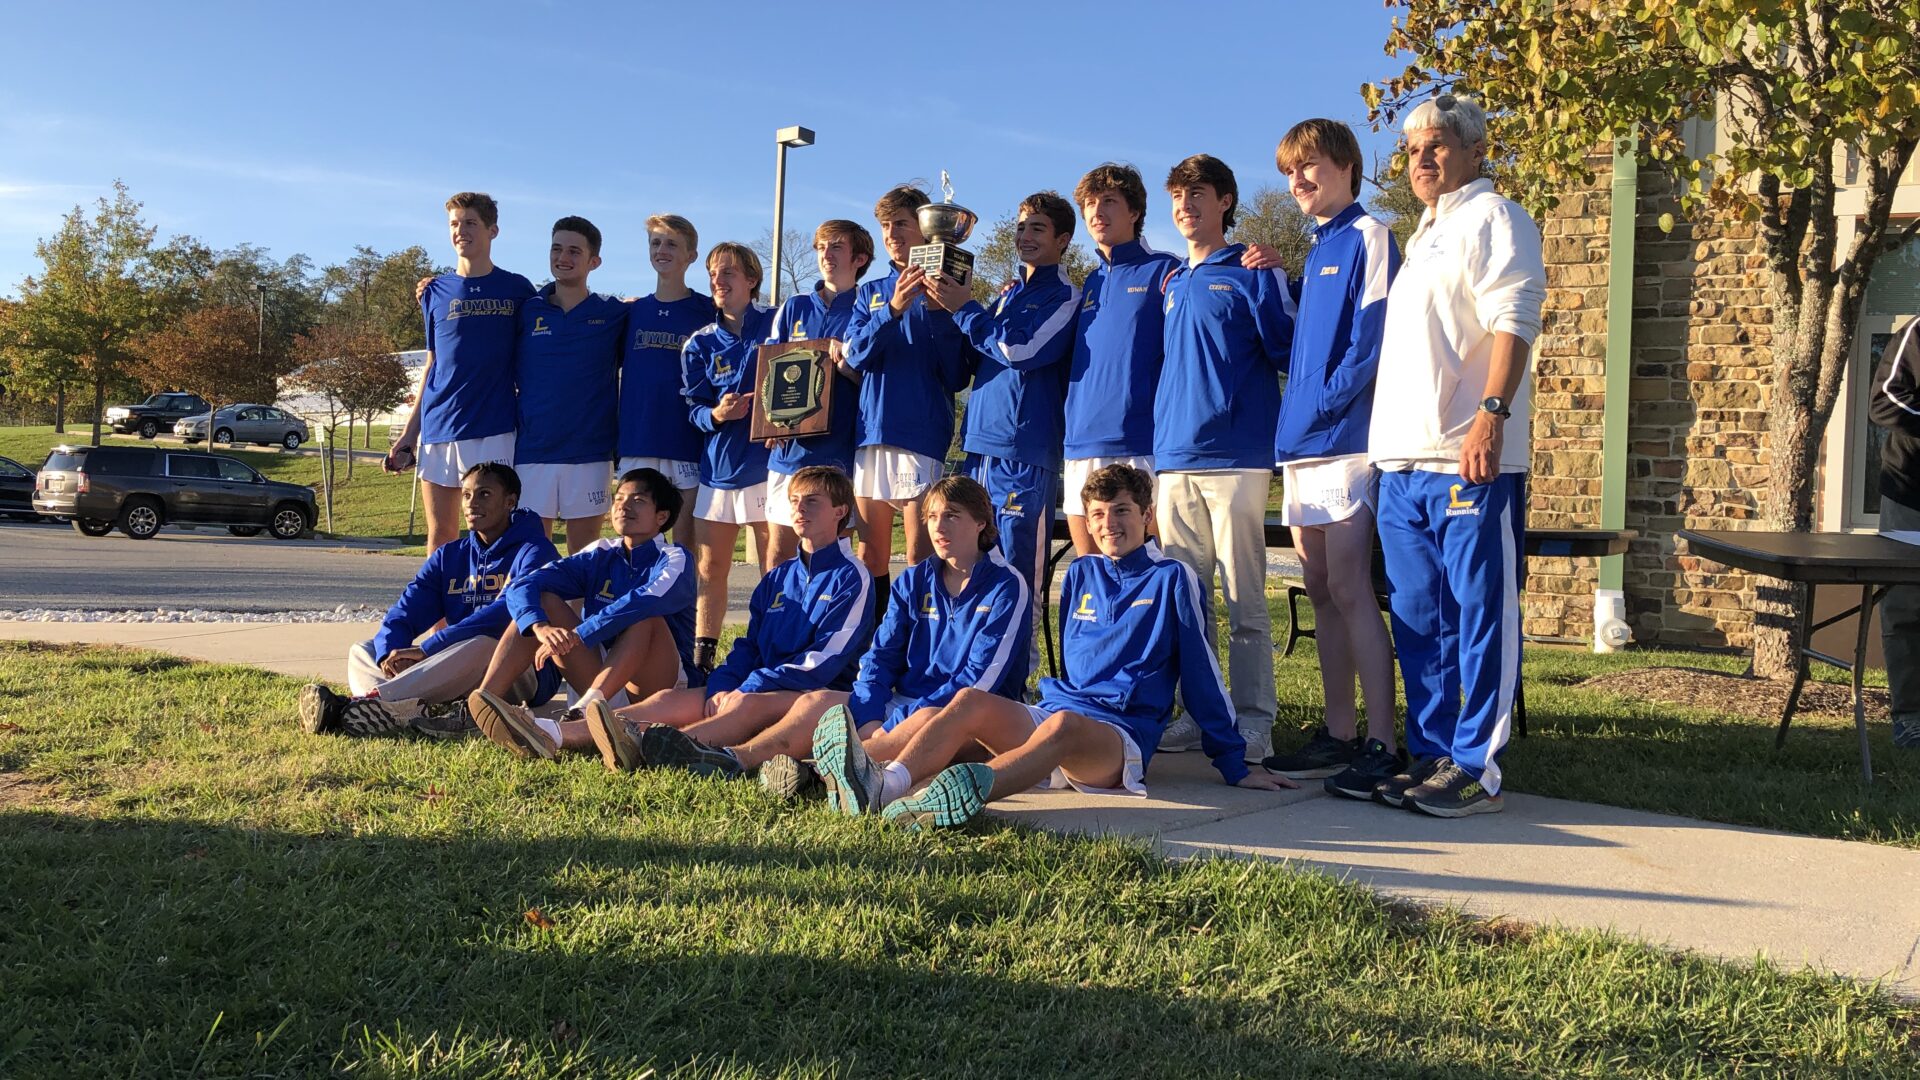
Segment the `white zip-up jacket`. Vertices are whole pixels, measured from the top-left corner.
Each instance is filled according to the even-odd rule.
[[[1368,444],[1369,461],[1384,470],[1456,471],[1463,442],[1484,398],[1496,333],[1512,333],[1530,345],[1541,330],[1546,281],[1540,232],[1520,205],[1494,192],[1490,179],[1478,179],[1442,197],[1424,212],[1389,292]],[[1526,472],[1529,464],[1530,373],[1521,380],[1504,427],[1500,471]]]

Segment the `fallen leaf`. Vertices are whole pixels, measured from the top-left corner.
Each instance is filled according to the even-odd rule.
[[[208,854],[208,849],[203,846],[195,846],[186,851],[184,857],[188,859],[197,860],[202,860],[206,858]]]
[[[216,732],[216,728],[211,724],[204,721],[196,721],[197,725],[204,733],[213,734]]]
[[[535,928],[545,930],[554,928],[557,924],[537,906],[527,910],[524,914],[525,920]]]
[[[16,733],[24,730],[21,725],[11,722],[0,722],[0,733]]]
[[[555,1019],[550,1026],[550,1036],[555,1042],[569,1045],[578,1042],[580,1036],[577,1030],[565,1019]]]
[[[430,785],[426,790],[420,793],[420,798],[426,801],[432,802],[443,798],[447,796],[447,791],[437,785]]]

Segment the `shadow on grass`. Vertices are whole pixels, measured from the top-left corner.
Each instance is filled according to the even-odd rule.
[[[492,1073],[513,1060],[539,1073],[569,1063],[595,1073],[684,1066],[693,1074],[1000,1076],[1483,1075],[1483,1070],[1382,1061],[1311,1033],[1325,1021],[1283,996],[1208,992],[1138,971],[1018,972],[991,943],[1009,916],[1002,899],[927,884],[928,860],[869,852],[814,852],[714,843],[569,837],[551,842],[302,835],[183,822],[103,821],[48,812],[0,813],[10,871],[2,895],[11,914],[0,945],[10,1004],[0,1022],[0,1073],[8,1076],[249,1074],[302,1075],[337,1069],[410,1074],[426,1060],[448,1074]],[[833,885],[836,866],[902,886],[886,905],[844,908],[847,889]],[[660,886],[663,873],[711,873],[712,887]],[[791,922],[765,938],[745,924],[758,915]],[[1347,1022],[1381,1031],[1403,1021],[1355,1014]],[[860,928],[809,922],[821,916],[859,919]]]

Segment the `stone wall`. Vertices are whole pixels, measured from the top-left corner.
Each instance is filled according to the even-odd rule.
[[[1680,216],[1663,175],[1643,167],[1636,218],[1626,526],[1640,532],[1623,568],[1629,620],[1641,644],[1689,647],[1745,647],[1751,643],[1752,579],[1675,551],[1674,532],[1685,527],[1733,527],[1756,518],[1768,461],[1763,444],[1769,393],[1771,312],[1766,303],[1767,273],[1755,225],[1691,225],[1680,219],[1669,234],[1656,225],[1663,212]],[[1599,518],[1610,184],[1609,163],[1601,159],[1594,188],[1565,195],[1559,208],[1541,222],[1549,283],[1545,325],[1537,346],[1531,524],[1537,527],[1595,525]],[[1583,560],[1533,560],[1525,624],[1529,634],[1588,638],[1597,568]]]

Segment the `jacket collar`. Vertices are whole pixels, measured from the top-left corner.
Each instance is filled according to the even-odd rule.
[[[1067,283],[1060,264],[1032,268],[1031,273],[1025,273],[1020,283],[1021,288],[1034,288],[1056,283],[1061,284]]]
[[[1104,265],[1128,265],[1147,261],[1149,257],[1157,253],[1141,238],[1114,247],[1110,256],[1095,251]]]
[[[1155,541],[1150,538],[1137,549],[1117,559],[1100,556],[1100,565],[1113,576],[1124,579],[1137,576],[1149,569],[1163,558]]]
[[[854,555],[851,537],[840,537],[834,543],[807,556],[804,551],[796,557],[806,575],[812,577],[853,561]]]
[[[1245,244],[1235,243],[1226,246],[1210,254],[1197,265],[1202,266],[1207,266],[1227,264],[1237,267],[1245,250]]]
[[[1315,223],[1311,228],[1316,241],[1321,240],[1349,226],[1366,211],[1364,207],[1358,200],[1323,224]]]
[[[1423,230],[1440,219],[1458,210],[1475,197],[1493,192],[1492,180],[1481,176],[1458,189],[1440,196],[1435,205],[1426,209],[1422,214],[1419,229]]]

